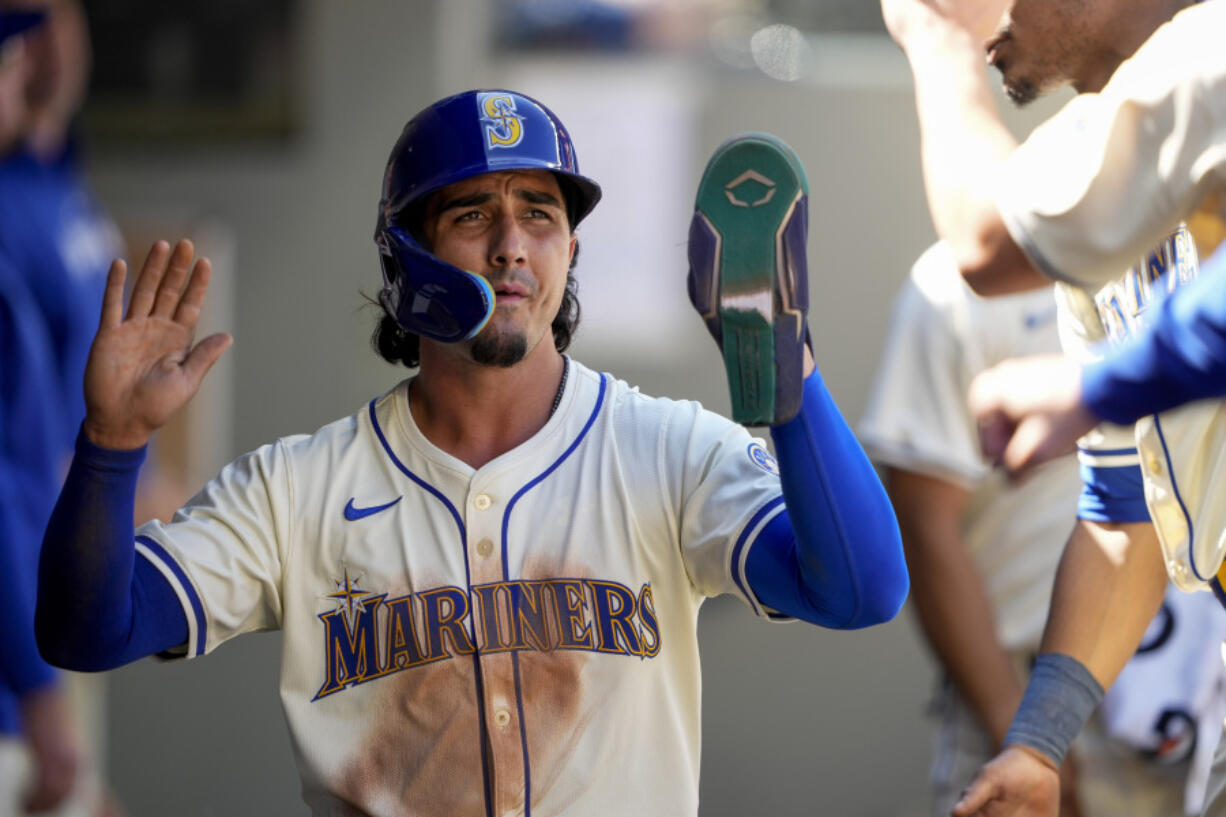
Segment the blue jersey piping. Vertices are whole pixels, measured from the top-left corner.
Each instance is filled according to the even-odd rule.
[[[582,429],[567,449],[546,469],[521,488],[509,501],[503,518],[502,529],[502,557],[504,581],[509,581],[509,571],[507,559],[509,519],[515,504],[525,493],[545,479],[571,455],[585,438],[602,408],[607,386],[607,378],[601,374],[599,390],[594,408]],[[521,679],[517,652],[511,652],[522,748],[525,789],[524,800],[524,817],[531,817],[531,796],[530,759],[526,736],[527,728],[525,724]]]
[[[1194,575],[1202,581],[1209,581],[1212,577],[1202,575],[1195,561],[1193,545],[1194,541],[1194,529],[1192,519],[1180,493],[1173,469],[1169,450],[1158,415],[1153,415],[1154,426],[1162,446],[1165,461],[1172,489],[1186,522],[1188,533],[1188,556]]]
[[[382,430],[376,414],[376,398],[368,403],[370,422],[385,452],[395,465],[416,484],[438,499],[451,514],[458,527],[466,572],[466,592],[471,597],[472,589],[467,556],[466,529],[462,518],[455,507],[442,493],[409,470],[393,451]],[[470,632],[473,637],[474,650],[473,654],[475,690],[479,720],[479,740],[481,751],[483,780],[485,799],[485,810],[487,817],[493,817],[493,807],[488,752],[489,734],[485,716],[483,675],[480,661],[481,651],[474,633]]]
[[[739,567],[741,553],[745,546],[751,532],[755,529],[768,513],[784,502],[784,497],[779,495],[760,508],[744,527],[732,551],[730,559],[730,568],[733,579],[740,591],[756,608],[765,612],[764,608],[745,582],[742,571]],[[781,614],[780,618],[790,618]],[[768,617],[776,617],[768,613]]]
[[[196,623],[196,643],[193,655],[198,656],[203,655],[207,641],[207,625],[202,603],[193,586],[186,574],[176,560],[156,541],[146,535],[136,535],[135,540],[143,544],[153,552],[156,557],[170,569],[188,597]]]

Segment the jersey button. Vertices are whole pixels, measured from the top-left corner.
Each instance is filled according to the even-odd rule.
[[[483,538],[477,542],[476,548],[477,554],[482,558],[488,558],[491,554],[493,550],[493,542],[488,538]]]
[[[492,505],[492,499],[488,494],[480,493],[473,499],[474,506],[479,510],[486,510]]]
[[[1154,475],[1160,475],[1162,472],[1161,462],[1156,455],[1151,455],[1148,460],[1148,465],[1150,473]]]
[[[510,713],[505,709],[500,709],[495,712],[494,718],[495,724],[503,729],[508,726],[511,720]]]

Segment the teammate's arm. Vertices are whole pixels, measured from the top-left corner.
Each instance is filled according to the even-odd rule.
[[[968,551],[962,535],[962,517],[971,493],[961,485],[913,471],[892,467],[887,470],[887,485],[900,526],[912,584],[912,600],[923,632],[939,661],[970,705],[995,745],[999,747],[1021,699],[1023,686],[1011,659],[996,638],[994,614],[981,576]]]
[[[47,530],[40,567],[36,627],[41,649],[58,664],[83,669],[101,669],[181,644],[187,637],[186,619],[167,581],[144,560],[135,559],[132,520],[137,474],[148,438],[192,397],[205,373],[231,343],[228,335],[213,335],[193,345],[195,328],[208,286],[209,264],[204,258],[192,264],[193,246],[182,240],[173,250],[163,241],[154,245],[135,284],[127,315],[123,314],[124,263],[116,260],[108,276],[101,320],[85,372],[86,413],[73,464]]]
[[[1036,288],[1049,283],[1031,264],[1008,231],[995,203],[996,181],[1017,143],[1000,118],[985,75],[983,44],[1000,18],[1001,2],[936,4],[922,0],[882,0],[883,15],[892,36],[905,52],[912,68],[921,141],[921,158],[929,207],[938,235],[949,244],[964,278],[979,295],[996,295]]]
[[[1114,524],[1078,520],[1064,553],[1055,580],[1051,609],[1041,651],[1070,657],[1080,663],[1103,689],[1109,687],[1139,646],[1147,628],[1161,604],[1168,580],[1154,528],[1149,522]],[[1056,760],[1026,742],[1029,730],[1015,722],[1005,751],[982,769],[953,813],[957,817],[1002,814],[1055,817],[1055,799],[1059,788]],[[1058,706],[1046,716],[1058,718],[1065,714]]]
[[[770,429],[779,461],[786,511],[776,516],[756,539],[747,556],[746,572],[752,591],[762,603],[778,611],[823,626],[846,629],[869,626],[893,618],[905,600],[909,582],[894,512],[873,468],[832,399],[806,350],[806,377],[801,408],[795,419]]]

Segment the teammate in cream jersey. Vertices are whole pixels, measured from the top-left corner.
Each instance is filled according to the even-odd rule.
[[[384,276],[376,351],[418,372],[350,416],[307,436],[287,437],[233,462],[168,523],[131,529],[130,491],[148,434],[183,404],[230,341],[218,334],[191,345],[210,270],[187,242],[154,245],[122,315],[123,264],[114,265],[85,383],[90,406],[70,473],[44,540],[37,621],[40,648],[56,663],[101,670],[161,651],[201,656],[235,635],[274,628],[282,629],[281,694],[308,802],[315,814],[459,816],[694,815],[698,809],[700,673],[696,634],[698,606],[710,594],[737,594],[759,615],[849,629],[892,618],[906,596],[907,580],[896,523],[872,468],[831,400],[788,312],[773,356],[806,366],[783,398],[792,413],[771,412],[778,462],[744,428],[688,402],[648,397],[563,355],[577,324],[574,228],[600,200],[600,187],[579,173],[571,139],[555,115],[534,99],[506,90],[464,92],[431,105],[408,122],[388,161],[375,236]],[[734,140],[707,177],[718,196],[751,169],[787,189],[756,210],[754,223],[716,218],[722,247],[755,247],[728,257],[748,260],[771,304],[781,269],[804,276],[804,174],[777,142]],[[736,304],[739,292],[725,296],[722,256],[698,253],[693,289]],[[745,316],[717,311],[705,315],[717,341]],[[771,374],[738,366],[756,396]],[[755,239],[785,235],[785,247]],[[804,304],[789,291],[777,300]]]
[[[1136,56],[1122,64],[1101,93],[1080,95],[1034,133],[1007,161],[996,201],[1010,235],[1039,269],[1061,283],[1062,341],[1066,352],[1084,364],[1101,357],[1101,340],[1115,346],[1134,334],[1153,303],[1198,276],[1198,243],[1180,219],[1203,209],[1199,222],[1221,220],[1221,192],[1226,180],[1226,68],[1215,57],[1215,34],[1226,21],[1226,3],[1205,2],[1181,12],[1173,22],[1158,29]],[[1097,450],[1135,449],[1144,476],[1146,501],[1161,542],[1171,580],[1184,590],[1204,589],[1226,556],[1226,505],[1211,500],[1226,494],[1226,409],[1220,401],[1207,401],[1138,420],[1134,435],[1106,427],[1081,444],[1083,462]],[[1158,163],[1136,163],[1133,155],[1162,156]],[[1169,231],[1156,247],[1148,236]],[[1136,118],[1143,117],[1148,127],[1134,130]],[[1196,82],[1172,81],[1180,77],[1196,77]]]
[[[1014,713],[1039,646],[1048,611],[1053,577],[1076,513],[1081,482],[1075,456],[1047,463],[1027,480],[1014,481],[984,457],[966,395],[974,376],[1011,357],[1054,354],[1059,348],[1052,286],[998,298],[979,298],[965,285],[947,245],[937,242],[919,257],[899,290],[869,404],[858,431],[867,452],[882,467],[899,519],[912,577],[912,602],[918,621],[944,675],[928,711],[936,718],[931,769],[932,816],[945,817],[977,770],[996,751]],[[1205,673],[1190,672],[1184,653],[1202,656],[1226,635],[1226,615],[1210,597],[1183,597],[1172,589],[1152,638],[1104,700],[1101,715],[1089,723],[1074,748],[1076,761],[1062,788],[1062,801],[1087,816],[1128,814],[1161,817],[1198,811],[1204,785],[1193,771],[1207,770],[1213,744],[1196,736],[1219,729],[1217,709],[1201,706],[1202,690],[1213,696],[1223,669],[1211,663]],[[1145,676],[1187,675],[1185,683],[1154,691]],[[1173,711],[1184,713],[1177,730],[1167,728]]]
[[[1179,252],[1163,256],[1164,276],[1150,275],[1148,263],[1120,282],[1121,274],[1164,243],[1192,211],[1226,183],[1223,125],[1226,75],[1214,44],[1226,16],[1221,2],[1192,4],[1179,0],[1079,4],[1018,0],[986,5],[958,1],[939,8],[917,0],[882,0],[888,28],[905,49],[916,76],[926,184],[938,233],[953,245],[965,278],[982,294],[997,294],[1031,286],[1041,273],[1081,288],[1082,294],[1063,301],[1085,337],[1104,336],[1144,310],[1147,295],[1179,282]],[[1209,493],[1220,448],[1209,433],[1217,422],[1202,416],[1188,420],[1187,437],[1163,445],[1165,418],[1159,418],[1152,435],[1141,427],[1140,467],[1105,469],[1092,462],[1080,519],[1063,557],[1039,660],[1001,755],[983,768],[954,814],[1055,814],[1058,784],[1055,773],[1071,740],[1134,650],[1166,586],[1166,574],[1188,586],[1195,561],[1221,559],[1221,552],[1200,554],[1173,523],[1173,497],[1198,537],[1219,535],[1202,527],[1220,525]],[[1019,146],[1002,125],[985,87],[981,66],[985,50],[1011,97],[1022,102],[1061,84],[1072,84],[1079,95]],[[1154,523],[1119,521],[1115,510],[1145,496]],[[1014,442],[1023,446],[1036,429],[1020,428]],[[1175,478],[1165,487],[1154,479],[1160,467]],[[1097,502],[1105,511],[1101,522],[1085,514]],[[989,438],[1001,432],[989,423],[983,430]],[[1114,502],[1118,490],[1129,502]]]

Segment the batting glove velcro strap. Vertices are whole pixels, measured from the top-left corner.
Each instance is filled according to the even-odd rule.
[[[1080,661],[1061,653],[1043,653],[1038,656],[1018,711],[1003,742],[1005,746],[1021,744],[1039,751],[1059,766],[1074,740],[1102,699],[1105,691]]]
[[[719,146],[707,165],[698,190],[688,243],[690,299],[722,350],[731,396],[733,420],[748,425],[776,425],[792,419],[799,410],[802,392],[804,350],[807,334],[808,291],[806,253],[808,181],[801,163],[790,147],[769,133],[745,133]]]

